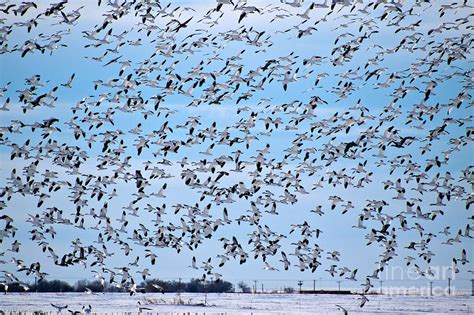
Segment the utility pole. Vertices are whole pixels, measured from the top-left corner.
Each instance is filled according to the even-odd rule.
[[[451,279],[449,276],[448,281],[448,295],[451,295]]]
[[[264,293],[264,285],[262,282],[261,287],[261,292]]]
[[[316,284],[316,280],[313,280],[313,292],[317,291],[315,290]]]
[[[433,296],[432,289],[433,281],[431,281],[429,282],[430,286],[430,296]]]
[[[259,281],[255,280],[254,281],[254,293],[257,293],[257,282]]]
[[[299,290],[300,295],[302,293],[302,289],[303,281],[299,280],[298,282]]]
[[[340,287],[341,281],[339,280],[337,281],[338,285],[338,291],[340,291]]]
[[[378,281],[380,282],[380,294],[382,294],[383,286],[383,280]]]
[[[474,296],[474,279],[471,279],[471,296]]]

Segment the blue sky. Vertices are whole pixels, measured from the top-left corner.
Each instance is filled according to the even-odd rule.
[[[16,24],[8,38],[8,48],[20,45],[27,40],[64,31],[60,43],[65,44],[50,54],[36,51],[21,58],[18,50],[0,55],[0,87],[11,81],[0,102],[11,99],[11,109],[0,113],[1,127],[11,126],[16,119],[28,125],[55,117],[62,132],[54,132],[50,138],[79,148],[87,153],[89,159],[81,165],[80,172],[97,176],[113,175],[112,169],[98,170],[96,166],[101,155],[101,132],[120,129],[126,149],[120,160],[131,155],[129,170],[139,170],[146,174],[144,163],[149,161],[173,177],[165,179],[152,179],[145,192],[156,192],[167,182],[166,198],[151,197],[138,203],[140,214],[139,218],[129,217],[128,238],[141,222],[153,231],[152,216],[143,209],[150,203],[155,207],[167,204],[163,222],[179,225],[181,217],[173,214],[172,206],[178,203],[207,205],[213,198],[200,201],[200,189],[190,189],[181,181],[179,161],[185,156],[192,162],[214,159],[241,149],[242,160],[250,162],[242,173],[231,172],[229,162],[222,170],[232,174],[221,179],[217,186],[228,187],[241,182],[251,186],[254,156],[269,143],[268,160],[281,161],[298,134],[310,134],[311,124],[332,118],[335,113],[360,116],[359,111],[348,109],[360,101],[375,118],[360,126],[354,126],[348,133],[336,132],[332,141],[334,145],[354,141],[370,126],[376,127],[384,109],[394,98],[391,94],[401,83],[418,88],[396,102],[402,114],[379,127],[379,136],[392,125],[403,136],[417,137],[416,142],[404,148],[388,147],[385,162],[406,154],[424,170],[428,158],[441,157],[452,141],[465,135],[472,122],[448,124],[447,133],[432,142],[432,151],[422,155],[420,150],[429,131],[441,125],[444,118],[463,119],[472,115],[469,98],[449,114],[444,106],[430,121],[427,117],[422,130],[413,127],[417,122],[406,125],[408,112],[423,105],[450,104],[461,91],[470,96],[472,85],[469,79],[473,57],[468,48],[464,57],[447,64],[446,57],[432,51],[444,42],[458,49],[462,34],[469,33],[465,25],[438,33],[428,32],[443,23],[468,16],[461,9],[448,11],[440,20],[433,19],[440,5],[423,3],[414,8],[417,15],[407,17],[396,26],[377,21],[386,8],[382,6],[368,15],[359,12],[365,6],[359,3],[353,13],[348,6],[325,17],[329,10],[316,8],[310,12],[311,17],[300,29],[314,25],[317,29],[307,36],[297,37],[298,31],[292,27],[303,20],[295,14],[304,12],[310,4],[295,8],[285,4],[271,5],[265,14],[251,14],[238,24],[239,14],[228,5],[223,6],[224,17],[212,28],[197,20],[217,4],[213,0],[197,5],[188,1],[173,2],[170,8],[181,5],[179,20],[184,21],[193,16],[189,27],[181,30],[172,38],[159,39],[161,32],[155,30],[147,38],[139,17],[132,14],[112,23],[112,35],[128,31],[118,53],[111,52],[117,43],[93,47],[83,47],[94,43],[84,37],[84,33],[101,24],[108,7],[90,1],[82,4],[81,17],[75,26],[55,25],[61,18],[43,17],[36,28],[29,33]],[[270,286],[278,287],[294,280],[328,279],[327,286],[337,285],[325,270],[332,264],[325,252],[336,250],[341,252],[341,262],[336,265],[358,270],[359,282],[371,274],[383,249],[375,243],[367,247],[365,237],[368,231],[353,228],[368,199],[387,200],[389,204],[383,212],[393,217],[405,210],[405,200],[394,200],[396,191],[383,189],[382,180],[406,179],[402,167],[391,174],[389,165],[377,167],[376,148],[366,151],[360,160],[341,158],[328,166],[321,160],[321,151],[333,135],[318,136],[314,132],[301,148],[315,148],[316,165],[322,167],[314,177],[300,171],[303,155],[293,160],[289,159],[281,172],[300,172],[301,182],[309,194],[297,194],[298,204],[278,204],[278,215],[264,214],[260,224],[289,237],[282,241],[282,250],[291,253],[298,238],[297,232],[288,235],[290,224],[306,222],[323,231],[319,238],[310,241],[323,249],[320,266],[314,274],[307,270],[302,273],[295,266],[286,272],[267,271],[262,261],[250,259],[243,265],[231,260],[222,268],[214,270],[231,281],[267,279]],[[250,89],[243,83],[232,97],[217,105],[202,103],[196,107],[186,105],[202,96],[213,80],[209,77],[203,87],[194,89],[191,97],[173,91],[160,106],[160,116],[153,108],[153,96],[162,95],[170,73],[195,79],[189,72],[205,60],[201,73],[219,73],[217,82],[224,85],[240,67],[242,76],[281,56],[289,56],[291,76],[297,71],[297,81],[289,84],[286,92],[282,89],[281,77],[268,78],[263,90],[255,91],[250,99],[236,103],[239,96]],[[184,249],[179,254],[168,248],[153,249],[159,258],[155,267],[143,256],[145,247],[132,245],[133,252],[126,258],[117,244],[107,243],[115,254],[106,260],[110,268],[122,266],[140,256],[140,268],[134,268],[132,274],[139,280],[136,270],[150,267],[152,277],[169,278],[199,277],[203,272],[189,268],[193,255],[201,262],[225,252],[218,238],[236,236],[251,256],[248,236],[256,227],[234,222],[221,228],[194,251]],[[25,221],[29,214],[42,213],[46,208],[59,205],[70,218],[74,217],[75,207],[68,196],[71,191],[66,186],[53,194],[37,209],[37,196],[14,194],[3,212],[14,218],[22,248],[19,254],[4,251],[5,270],[14,271],[16,267],[9,262],[13,255],[29,263],[39,260],[50,277],[63,279],[92,278],[91,268],[55,266],[30,238],[31,224]],[[165,140],[187,140],[187,130],[176,128],[195,115],[201,118],[196,131],[210,127],[215,121],[217,132],[228,128],[232,138],[246,135],[236,127],[239,122],[248,120],[252,111],[259,112],[251,135],[257,137],[247,150],[244,143],[229,146],[216,144],[211,157],[200,154],[217,140],[209,139],[165,156],[155,157],[159,145],[152,145],[138,156],[134,146],[139,135],[127,132],[142,123],[142,136],[158,129],[167,121],[174,130]],[[434,255],[430,265],[417,256],[420,269],[449,267],[453,258],[459,259],[463,247],[472,259],[473,242],[464,236],[461,244],[443,245],[447,238],[437,233],[450,225],[452,236],[465,228],[472,210],[466,211],[464,200],[452,198],[443,209],[444,215],[430,221],[408,218],[409,227],[419,222],[430,233],[438,235],[428,245]],[[95,91],[93,80],[121,82],[130,72],[141,84],[127,96],[139,96],[150,102],[142,111],[122,112],[117,108],[127,102],[125,98],[116,103],[106,101],[93,105],[105,93],[115,93],[120,89],[100,86]],[[23,128],[21,133],[7,133],[8,141],[1,141],[1,186],[11,185],[8,179],[14,167],[18,173],[35,160],[17,158],[10,162],[11,143],[23,144],[29,138],[33,147],[41,142],[41,131]],[[56,105],[52,108],[41,106],[22,114],[17,92],[25,88],[25,79],[39,73],[44,86],[37,93],[46,93],[58,85]],[[94,244],[98,231],[91,229],[98,222],[85,216],[86,231],[72,226],[53,225],[58,237],[48,240],[58,253],[67,253],[74,239],[79,238],[83,244]],[[472,165],[472,143],[467,139],[466,145],[451,154],[447,164],[427,172],[428,182],[438,173],[451,172],[453,184],[464,187],[464,199],[472,190],[466,181],[458,181],[463,170]],[[332,186],[326,181],[322,189],[311,190],[312,185],[331,171],[343,171],[358,179],[364,175],[352,173],[351,168],[366,161],[366,169],[373,172],[372,182],[363,188]],[[108,202],[108,213],[116,228],[120,228],[119,218],[136,190],[133,182],[118,181],[108,192],[116,187],[118,196]],[[341,65],[334,65],[332,52],[337,35],[351,33],[335,45],[340,45],[372,31],[378,31],[361,43],[351,59]],[[88,95],[89,111],[101,116],[109,109],[115,109],[113,123],[89,130],[84,110],[73,113],[70,109]],[[397,231],[397,255],[388,266],[404,266],[404,256],[420,254],[403,248],[413,241],[420,242],[418,231]],[[212,219],[221,218],[224,205],[234,220],[247,211],[258,194],[248,200],[235,198],[235,203],[211,206]],[[264,33],[261,39],[271,38],[257,47],[223,38],[240,27]],[[423,212],[437,210],[435,191],[421,195],[411,190],[417,185],[412,181],[404,184],[407,198],[416,197]],[[314,118],[302,120],[297,130],[284,130],[304,113],[304,107],[315,95],[328,103],[317,105]],[[398,27],[408,26],[419,21],[417,44],[405,46],[395,53],[380,54],[380,50],[394,50],[404,37],[415,33],[411,30],[395,32]],[[69,175],[48,157],[39,163],[35,180],[42,180],[40,174],[47,170],[56,170],[61,180],[74,182],[75,176]],[[191,42],[200,37],[206,37],[215,44],[168,56],[169,47]],[[328,197],[334,195],[352,201],[356,207],[343,215],[339,207],[331,211]],[[152,60],[158,68],[143,77],[133,73],[156,51]],[[456,286],[468,288],[472,265],[461,266]],[[427,83],[455,73],[459,74],[439,83],[428,100],[422,102]],[[282,125],[267,136],[263,119],[268,117],[281,118]],[[69,120],[76,123],[87,132],[85,139],[75,140],[68,124]],[[102,65],[119,56],[121,61],[130,60],[131,65],[120,79],[118,64]],[[293,101],[302,102],[293,113],[271,112]],[[33,8],[23,17],[7,15],[5,25],[35,17]],[[344,99],[334,91],[351,81],[355,89]],[[87,213],[90,208],[100,209],[105,202],[89,199],[82,212]],[[322,63],[307,66],[302,61],[313,56],[324,56]],[[402,78],[397,78],[385,88],[374,88],[395,73]],[[268,185],[260,191],[270,190],[278,198],[285,188]],[[172,17],[166,16],[151,24],[163,29]],[[294,16],[268,23],[277,13],[286,14],[284,9]],[[267,261],[282,270],[279,253]],[[374,76],[366,81],[368,71],[384,69],[378,79]],[[380,229],[382,225],[374,219],[364,223],[370,228]],[[309,211],[320,204],[325,214],[321,217]],[[59,86],[75,73],[71,89]],[[94,132],[98,141],[89,148],[86,141]],[[432,73],[424,61],[436,63],[439,56],[439,64]],[[381,59],[378,64],[366,66],[367,61],[377,56]],[[314,87],[316,76],[324,73],[329,74]],[[411,281],[398,282],[388,276],[394,285],[411,285]],[[248,3],[262,8],[269,4],[263,1]],[[68,4],[65,13],[78,8],[79,4]],[[169,166],[158,163],[165,157],[174,164]],[[423,286],[428,279],[422,278],[412,282]],[[102,62],[91,60],[107,52]],[[357,71],[348,79],[342,76],[348,71]],[[147,85],[147,80],[157,80],[157,87]],[[251,109],[237,114],[237,108],[245,106]],[[204,182],[209,174],[197,173]],[[4,239],[4,249],[14,240]],[[197,12],[181,10],[187,6],[194,8]],[[434,279],[443,284],[446,280],[444,276]],[[428,72],[423,75],[414,73],[414,69]],[[342,286],[354,286],[353,282],[345,281]],[[152,111],[145,121],[144,110]],[[104,38],[108,28],[96,37]],[[284,74],[286,70],[278,68],[275,73]],[[141,37],[141,46],[132,45]],[[411,7],[411,2],[403,6],[404,11]],[[290,257],[292,265],[297,264],[295,257]],[[392,226],[399,228],[396,217]],[[33,280],[18,273],[21,279]],[[209,59],[216,53],[220,59]],[[165,70],[175,63],[173,71]],[[238,65],[232,69],[226,62]],[[185,91],[192,83],[183,86]]]

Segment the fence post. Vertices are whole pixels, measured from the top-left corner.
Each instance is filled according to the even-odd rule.
[[[451,295],[451,279],[449,276],[448,281],[448,295]]]

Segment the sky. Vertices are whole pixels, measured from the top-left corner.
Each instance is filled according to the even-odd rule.
[[[107,268],[123,267],[139,256],[139,266],[131,268],[131,275],[140,280],[136,271],[150,268],[151,277],[166,279],[201,277],[203,271],[190,268],[192,257],[196,257],[198,267],[210,257],[217,266],[219,259],[216,255],[225,253],[221,239],[236,237],[250,256],[245,265],[231,259],[221,268],[215,266],[213,271],[232,282],[257,280],[269,287],[295,286],[298,279],[310,288],[314,279],[323,287],[336,287],[340,278],[343,287],[358,287],[373,271],[385,248],[377,241],[367,246],[366,233],[383,226],[375,217],[364,222],[368,229],[353,228],[369,200],[387,200],[383,213],[393,217],[391,228],[396,227],[397,256],[390,261],[380,278],[393,286],[425,286],[428,280],[444,286],[448,277],[456,278],[454,285],[462,289],[470,288],[472,264],[458,265],[460,271],[453,276],[447,269],[464,248],[472,261],[473,240],[463,236],[461,243],[443,244],[449,237],[438,233],[450,225],[451,237],[471,223],[472,209],[466,210],[466,198],[473,192],[467,180],[461,180],[463,171],[472,166],[472,136],[467,136],[471,123],[472,63],[469,23],[461,24],[463,18],[470,20],[471,8],[452,8],[438,18],[441,5],[456,6],[449,2],[421,3],[414,6],[412,16],[407,13],[414,3],[408,0],[400,6],[406,17],[399,21],[389,5],[381,4],[375,10],[364,3],[348,6],[337,5],[331,15],[328,8],[312,8],[307,19],[297,15],[309,9],[309,2],[297,7],[288,4],[249,0],[247,5],[260,8],[261,13],[250,13],[239,23],[240,11],[226,4],[209,19],[199,20],[217,6],[215,1],[186,1],[160,2],[164,12],[153,6],[149,10],[157,15],[154,21],[145,23],[133,9],[98,33],[96,37],[111,42],[97,46],[98,41],[85,38],[88,32],[99,27],[115,4],[108,2],[87,1],[67,4],[62,11],[67,15],[78,9],[81,17],[72,25],[62,23],[62,14],[42,15],[30,32],[20,23],[34,18],[48,7],[45,2],[22,15],[5,14],[2,45],[10,52],[0,54],[0,86],[7,86],[0,99],[0,105],[10,99],[9,110],[0,112],[1,141],[0,188],[13,187],[12,198],[5,201],[2,212],[15,220],[16,237],[4,237],[2,244],[3,269],[14,273],[23,281],[32,281],[32,277],[17,271],[12,258],[23,259],[26,265],[39,261],[49,278],[73,281],[84,278],[93,279],[93,266],[56,266],[32,237],[33,225],[27,219],[52,207],[60,208],[72,221],[77,210],[69,194],[78,174],[70,174],[50,156],[42,157],[32,178],[42,183],[46,169],[55,171],[63,187],[57,191],[43,191],[51,196],[38,208],[38,194],[21,194],[10,180],[13,168],[25,181],[24,169],[35,161],[36,150],[50,140],[76,147],[88,157],[79,168],[83,175],[112,176],[118,165],[97,168],[104,159],[101,142],[105,131],[120,130],[125,147],[120,162],[129,156],[128,169],[132,174],[138,170],[150,177],[145,163],[160,169],[170,177],[150,179],[145,193],[157,193],[166,182],[165,198],[151,196],[138,202],[139,217],[127,216],[128,226],[122,237],[134,251],[125,256],[119,244],[109,241],[105,244],[114,255],[106,259]],[[278,203],[278,215],[266,213],[264,205],[257,206],[263,214],[260,224],[285,237],[277,254],[266,261],[280,271],[266,270],[261,258],[254,259],[248,239],[257,226],[235,220],[251,209],[251,202],[268,190],[279,201],[285,186],[264,185],[260,192],[247,199],[234,196],[235,202],[220,205],[201,193],[207,189],[187,187],[181,177],[180,161],[187,156],[190,168],[203,183],[212,174],[197,171],[194,162],[235,155],[235,150],[242,150],[241,160],[247,162],[242,172],[234,172],[232,161],[218,169],[229,173],[216,184],[221,188],[241,183],[250,188],[255,170],[255,156],[269,144],[266,161],[287,162],[280,171],[265,167],[262,179],[273,173],[279,179],[285,173],[297,174],[307,194],[287,188],[298,197],[295,204]],[[202,209],[211,202],[211,220],[220,219],[225,206],[233,222],[221,227],[193,251],[184,247],[178,254],[173,248],[153,248],[158,264],[151,265],[144,248],[131,239],[133,230],[146,225],[152,236],[157,228],[152,221],[157,216],[145,210],[148,204],[154,207],[167,206],[162,218],[163,226],[179,226],[187,210],[174,214],[173,204],[197,204]],[[99,210],[107,201],[109,217],[115,229],[120,227],[119,219],[137,191],[133,180],[117,180],[115,184],[103,188],[108,193],[100,202],[88,193],[83,197],[87,203],[82,209],[86,229],[55,223],[56,237],[46,236],[46,240],[60,257],[71,250],[72,241],[80,239],[82,244],[98,246],[97,235],[105,232],[105,224],[96,231],[97,218],[85,215],[92,208]],[[227,130],[233,138],[245,138],[242,126],[251,120],[253,111],[258,115],[248,135],[255,137],[247,148],[245,140],[232,146],[219,144],[217,135],[164,156],[156,136],[139,156],[136,147],[139,137],[160,129],[166,122],[174,131],[165,131],[166,140],[187,141],[190,117],[200,117],[196,132],[215,126],[217,133]],[[451,151],[447,163],[424,172],[426,182],[450,172],[453,184],[464,188],[460,196],[442,200],[446,206],[435,206],[437,191],[415,192],[416,182],[401,167],[390,173],[390,162],[405,155],[424,170],[428,159],[444,159],[445,150],[454,146],[457,140],[462,141],[458,151]],[[309,270],[299,271],[297,258],[288,255],[292,266],[288,271],[283,270],[280,251],[291,254],[302,237],[297,231],[290,234],[291,225],[305,222],[323,232],[318,238],[311,237],[310,244],[321,246],[321,266],[313,273]],[[424,227],[423,237],[415,228],[402,232],[396,216],[405,210],[407,200],[396,200],[397,191],[384,188],[383,182],[389,179],[394,182],[400,178],[408,200],[413,197],[424,213],[440,209],[444,213],[431,220],[407,217],[409,227],[417,223]],[[322,158],[325,148],[351,142],[392,114],[377,130],[378,135],[358,159],[340,157],[329,165]],[[53,107],[42,105],[23,111],[24,104],[19,99],[20,91],[26,88],[25,80],[35,75],[41,75],[37,96],[57,88]],[[335,186],[328,182],[331,172],[345,173],[357,180],[366,175],[354,171],[358,163],[364,163],[372,181],[362,188]],[[281,60],[260,90],[252,90],[246,82],[236,83],[231,81],[263,67],[270,60]],[[392,126],[404,137],[414,137],[414,142],[401,148],[387,145],[385,158],[376,157],[381,136],[389,134]],[[307,135],[300,148],[309,150],[317,170],[313,176],[302,167],[304,153],[284,158],[295,139]],[[337,266],[357,270],[358,282],[332,276],[326,271],[333,263],[326,254],[335,250],[341,253]],[[216,105],[203,98],[214,80],[212,73],[229,97]],[[60,37],[53,52],[36,50],[21,57],[21,46],[29,39],[43,45]],[[368,120],[346,132],[339,124],[349,117],[361,117],[359,109],[352,109],[357,103],[367,108]],[[202,77],[206,82],[187,95],[177,90],[166,92],[167,81],[179,82],[176,76],[189,79],[182,87],[183,92]],[[435,235],[427,246],[434,255],[429,264],[419,256],[423,251],[403,248],[427,238],[429,233]],[[416,256],[416,264],[423,270],[440,270],[434,277],[417,277],[405,264],[407,255]],[[119,85],[128,74],[141,84],[124,92],[121,88],[93,83],[97,80]],[[336,195],[356,206],[342,215],[340,205],[332,211],[329,197]],[[14,142],[21,147],[29,139],[30,158],[10,158]],[[28,127],[57,117],[56,130],[44,137],[41,129]],[[358,48],[341,64],[336,63],[340,52],[332,49],[347,44]],[[123,105],[137,96],[148,102],[141,109],[125,112]],[[427,141],[428,132],[442,125],[446,119],[453,119],[438,139]],[[433,118],[423,114],[420,121],[407,123],[409,114],[421,109],[434,110]],[[314,116],[303,120],[306,106],[314,96],[323,100],[314,109]],[[107,111],[114,111],[113,120],[97,128],[89,117],[103,117]],[[333,134],[318,133],[321,121],[336,127]],[[282,120],[281,126],[266,129],[264,120],[269,117]],[[121,76],[119,63],[105,64],[116,58],[131,63]],[[286,71],[297,79],[284,90],[282,82]],[[189,25],[176,32],[164,30],[176,27],[175,18],[182,23],[191,18]],[[467,97],[458,108],[447,109],[461,93]],[[75,140],[72,127],[75,123],[86,135]],[[438,82],[427,100],[424,94],[430,81]],[[448,64],[447,53],[456,54],[465,46],[465,52]],[[18,254],[8,250],[16,239],[22,244]],[[412,87],[405,97],[392,95],[400,88]],[[249,37],[237,40],[232,37],[244,28]],[[311,65],[303,61],[315,56],[322,57],[321,61]],[[156,96],[165,97],[157,110],[153,105]],[[319,205],[325,213],[321,217],[310,211]],[[298,37],[299,31],[310,27],[311,34]],[[216,25],[205,24],[223,13]],[[97,140],[89,147],[87,141],[94,133]],[[256,86],[265,76],[257,75],[252,85]],[[323,188],[311,189],[323,177]],[[429,142],[432,150],[422,154],[422,149]],[[360,42],[348,42],[364,35],[368,37]],[[203,154],[213,142],[212,155]],[[238,98],[250,91],[252,95],[247,100]],[[63,86],[73,74],[71,88]],[[142,130],[137,134],[129,132],[139,125]],[[256,46],[249,43],[261,33]],[[350,83],[353,90],[340,92]],[[296,104],[283,112],[284,104]],[[117,197],[107,199],[114,188]],[[101,62],[91,59],[105,54]],[[448,29],[436,30],[445,22]],[[151,63],[156,68],[144,71]],[[123,33],[121,41],[114,36]],[[204,100],[196,106],[191,102]],[[284,17],[272,21],[278,14]],[[168,159],[171,165],[160,163]]]

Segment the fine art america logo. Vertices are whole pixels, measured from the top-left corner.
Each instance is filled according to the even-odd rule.
[[[419,266],[415,265],[412,265],[407,267],[399,266],[392,266],[385,268],[379,280],[380,286],[380,291],[385,294],[394,295],[412,294],[421,295],[456,295],[456,290],[457,274],[455,270],[452,266],[440,265],[441,266],[433,265],[429,266],[426,270],[421,270]],[[381,287],[385,282],[385,288]]]

